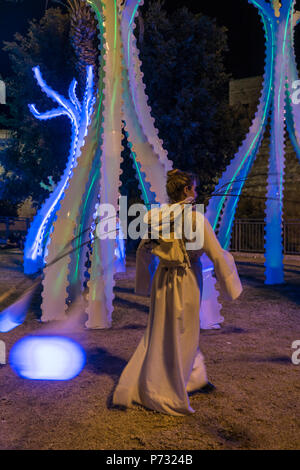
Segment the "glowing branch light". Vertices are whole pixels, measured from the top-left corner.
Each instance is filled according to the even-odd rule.
[[[294,0],[274,1],[269,4],[263,0],[249,0],[258,10],[262,20],[265,32],[266,48],[266,58],[264,79],[262,91],[257,111],[249,132],[242,145],[219,181],[216,191],[222,193],[223,197],[213,197],[210,201],[207,211],[207,215],[214,228],[219,228],[218,235],[219,240],[224,248],[228,249],[230,242],[235,213],[241,191],[258,153],[266,128],[268,117],[271,117],[271,142],[266,204],[265,257],[265,266],[266,284],[275,284],[284,282],[283,269],[283,245],[282,234],[283,200],[285,160],[284,138],[285,122],[297,155],[300,156],[300,112],[293,103],[291,99],[292,91],[292,84],[298,77],[293,45],[294,28],[297,22],[294,15]]]
[[[41,88],[53,101],[59,105],[57,108],[41,113],[37,110],[35,105],[30,104],[29,109],[36,118],[40,120],[46,120],[61,116],[66,116],[70,119],[72,128],[72,135],[70,152],[66,168],[60,181],[54,190],[38,212],[29,230],[26,240],[24,252],[24,273],[31,274],[36,272],[44,265],[44,255],[50,228],[52,225],[62,197],[70,179],[75,164],[78,157],[86,135],[92,113],[95,100],[93,96],[93,73],[92,66],[88,66],[87,73],[85,91],[82,103],[80,103],[76,95],[76,91],[77,81],[73,80],[69,88],[69,99],[65,98],[48,86],[44,80],[38,66],[33,68],[36,80]]]
[[[85,365],[86,360],[86,356],[82,347],[73,340],[59,336],[28,336],[17,342],[10,351],[9,362],[13,369],[20,377],[33,380],[70,380],[79,374]]]

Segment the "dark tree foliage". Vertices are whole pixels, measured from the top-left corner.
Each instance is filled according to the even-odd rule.
[[[74,54],[69,39],[69,18],[67,14],[63,14],[59,8],[49,8],[40,22],[30,21],[27,34],[23,36],[17,33],[14,41],[4,43],[4,48],[9,55],[13,74],[7,82],[7,99],[10,117],[0,117],[0,125],[13,131],[13,138],[11,146],[4,153],[0,153],[0,163],[4,168],[5,172],[2,176],[4,186],[1,198],[10,200],[15,203],[19,203],[29,196],[39,204],[47,197],[47,190],[41,188],[40,182],[48,183],[48,176],[52,176],[55,182],[58,181],[65,167],[70,145],[70,124],[66,117],[43,121],[36,120],[31,114],[28,108],[28,103],[35,103],[40,111],[53,108],[53,103],[40,89],[33,75],[32,67],[39,65],[44,78],[49,85],[60,93],[65,95],[74,74]]]
[[[70,15],[70,38],[76,58],[76,62],[75,66],[78,74],[79,84],[84,90],[87,65],[93,65],[95,79],[94,77],[95,89],[99,79],[98,75],[99,67],[99,50],[100,46],[99,39],[99,32],[97,28],[97,24],[94,12],[86,0],[67,0],[66,4]]]
[[[216,181],[236,151],[245,131],[240,124],[240,115],[229,107],[229,82],[230,76],[225,70],[225,55],[228,51],[226,29],[217,26],[215,20],[200,14],[196,15],[184,7],[171,14],[167,14],[163,8],[163,1],[153,0],[143,12],[142,33],[141,35],[141,22],[137,22],[136,36],[138,40],[146,90],[159,133],[169,154],[169,158],[174,162],[174,167],[191,171],[197,174],[199,179],[199,193],[201,198],[210,193]]]
[[[146,89],[160,135],[175,167],[195,172],[199,177],[201,198],[210,193],[218,177],[236,151],[245,130],[240,123],[240,116],[228,105],[228,85],[230,77],[224,67],[224,56],[227,52],[226,31],[216,25],[215,21],[202,15],[196,15],[184,8],[168,16],[163,9],[163,2],[155,0],[142,9],[142,20],[138,21],[136,31],[145,77]],[[46,82],[61,94],[66,94],[70,81],[76,74],[76,55],[70,40],[70,15],[67,9],[49,8],[40,22],[32,21],[26,35],[15,34],[15,42],[5,43],[4,47],[10,57],[13,73],[7,84],[10,119],[0,117],[0,126],[12,129],[14,133],[13,145],[4,153],[0,153],[0,163],[5,169],[2,199],[8,199],[17,204],[29,196],[40,205],[49,193],[40,186],[41,182],[48,185],[48,175],[58,182],[65,167],[70,144],[70,125],[66,117],[45,121],[38,121],[29,112],[28,103],[35,103],[40,111],[53,108],[53,104],[39,88],[33,76],[32,67],[39,64]],[[123,185],[122,194],[126,194],[133,200],[140,197],[128,148],[124,138],[124,157],[122,181]]]

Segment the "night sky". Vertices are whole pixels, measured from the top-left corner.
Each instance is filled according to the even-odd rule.
[[[165,5],[166,9],[170,12],[178,7],[186,6],[194,12],[200,12],[204,14],[217,19],[217,24],[228,27],[228,43],[230,51],[228,54],[226,62],[228,72],[231,72],[234,78],[242,78],[262,74],[264,63],[264,37],[262,28],[262,24],[256,8],[251,5],[245,0],[166,0]],[[7,40],[11,41],[15,32],[25,33],[28,26],[28,20],[33,18],[40,19],[45,11],[45,5],[51,6],[57,6],[53,0],[28,0],[20,1],[16,4],[8,2],[4,0],[0,0],[0,48],[2,48],[2,41]],[[9,72],[9,61],[6,53],[0,51],[0,74],[5,78]],[[295,3],[300,9],[300,0]]]

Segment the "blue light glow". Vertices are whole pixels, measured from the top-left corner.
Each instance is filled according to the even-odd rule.
[[[0,332],[5,333],[10,331],[23,323],[26,317],[28,308],[31,302],[33,294],[36,290],[37,286],[39,285],[39,281],[35,281],[31,288],[27,289],[23,295],[19,298],[12,304],[0,313]]]
[[[10,351],[9,360],[11,366],[18,375],[23,378],[35,380],[70,380],[79,374],[85,365],[86,357],[84,350],[80,345],[71,339],[59,336],[28,336],[17,342]]]
[[[11,319],[9,314],[1,314],[0,319],[0,332],[2,333],[6,333],[12,330],[21,324],[22,322],[17,323]]]
[[[125,247],[124,236],[121,225],[118,221],[117,224],[117,229],[116,246],[114,254],[115,254],[116,258],[115,264],[116,270],[116,272],[126,272],[126,256]]]

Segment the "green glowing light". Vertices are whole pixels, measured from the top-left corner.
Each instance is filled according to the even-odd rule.
[[[131,35],[132,29],[131,31],[131,26],[133,22],[137,11],[141,0],[138,0],[138,1],[134,9],[132,16],[130,20],[129,26],[128,37],[128,67],[129,69],[130,61],[130,43]]]
[[[97,177],[97,172],[95,172],[87,194],[87,196],[84,203],[83,212],[83,218],[84,218],[86,210],[87,203],[89,199],[89,198]],[[78,253],[77,258],[76,266],[73,278],[73,282],[77,279],[79,266],[80,254],[79,250],[76,252]],[[77,247],[78,249],[82,242],[82,236],[81,234],[77,239]],[[82,234],[82,222],[79,226],[77,235],[81,233]]]
[[[96,127],[98,133],[101,126],[101,115],[102,107],[104,92],[104,69],[103,65],[104,63],[103,54],[101,63],[99,67],[99,80],[98,85],[99,95],[99,102],[97,107],[96,118]],[[103,17],[96,3],[91,0],[87,0],[87,3],[91,6],[94,11],[96,15],[102,39],[104,35]],[[96,179],[98,175],[97,170],[93,176],[84,204],[83,211],[83,220],[85,220],[86,209],[90,196],[92,190],[94,186]],[[77,252],[78,253],[76,262],[76,266],[73,278],[73,282],[75,282],[78,276],[80,256],[81,252],[79,249]],[[77,238],[77,242],[76,243],[78,249],[82,243],[82,235]],[[83,224],[81,223],[78,228],[77,235],[82,234],[82,228]],[[115,32],[116,35],[116,29]]]
[[[149,209],[150,207],[150,203],[148,198],[146,189],[144,185],[143,179],[136,159],[136,154],[133,152],[131,152],[131,154],[133,158],[136,169],[141,186],[143,195],[143,197],[145,204]]]
[[[117,7],[116,0],[114,0],[114,11],[115,17],[114,34],[114,50],[116,50],[117,46]]]
[[[58,276],[54,284],[53,294],[54,293],[56,296],[60,291],[60,289],[62,284],[64,280],[65,273],[65,269],[63,268],[62,268],[59,275]]]
[[[264,25],[264,27],[266,35],[266,39],[267,43],[269,39],[268,35],[268,31],[267,28],[266,21],[263,15],[261,15]]]
[[[280,120],[280,105],[281,93],[282,85],[284,70],[285,59],[284,57],[285,53],[286,41],[288,24],[289,24],[290,15],[291,11],[289,11],[286,22],[285,28],[283,45],[282,49],[283,59],[282,57],[281,72],[280,85],[278,97],[278,120]],[[280,195],[280,202],[282,198],[283,186],[283,172],[280,172],[280,189],[279,187]]]
[[[282,86],[283,74],[284,69],[285,59],[284,60],[286,42],[287,30],[289,22],[290,12],[289,13],[286,21],[285,30],[283,43],[282,50],[282,56],[283,54],[281,65],[281,72],[280,85],[278,97],[278,119],[280,119],[280,108],[281,90]]]

